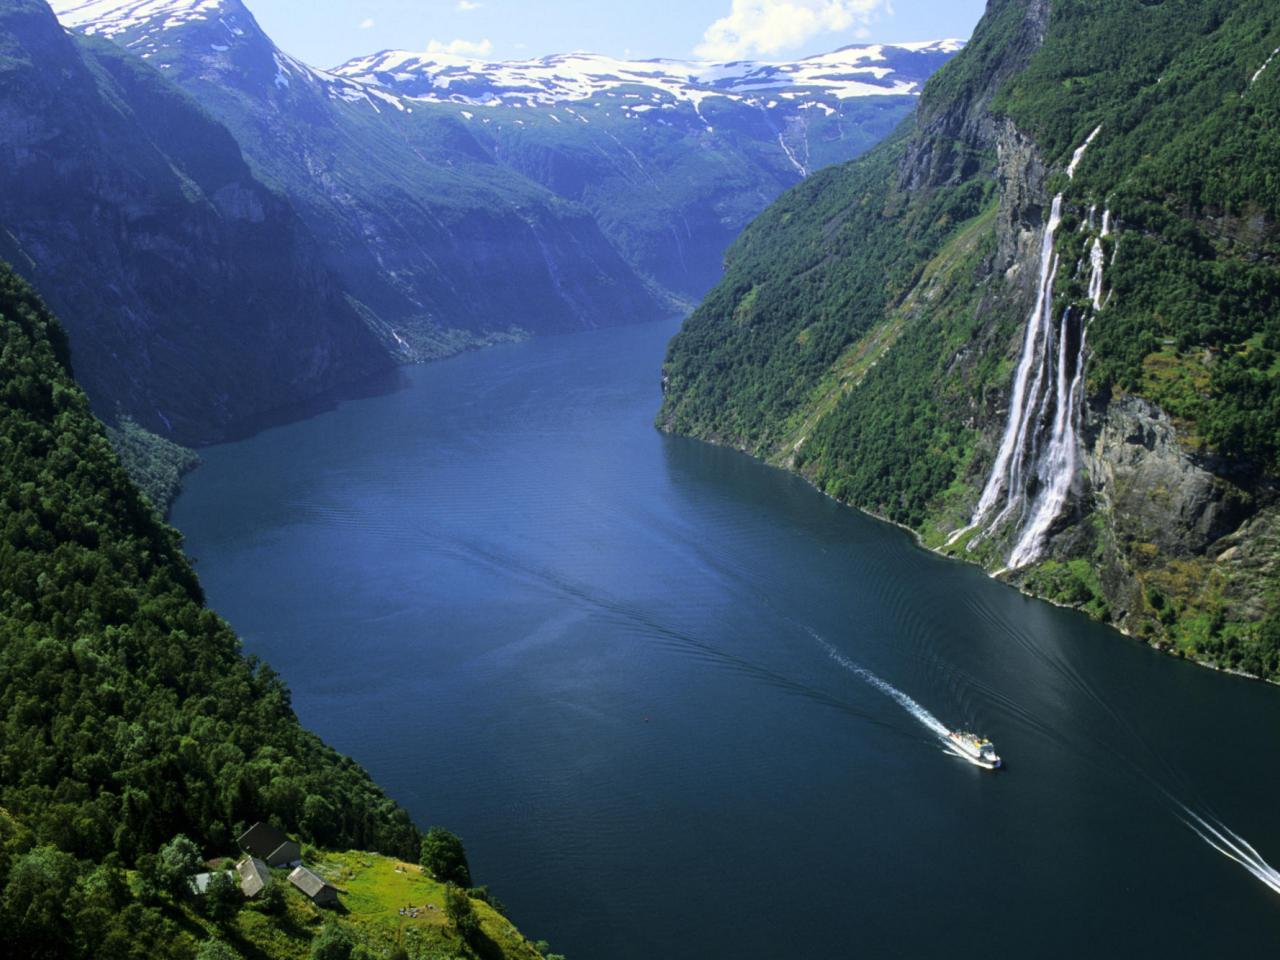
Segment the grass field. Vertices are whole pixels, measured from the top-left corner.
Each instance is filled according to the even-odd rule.
[[[219,924],[204,917],[197,902],[182,906],[180,924],[192,939],[192,947],[208,939],[221,939],[250,960],[304,960],[310,956],[313,939],[331,922],[343,926],[369,958],[387,957],[395,947],[402,947],[413,960],[447,960],[473,958],[484,960],[540,960],[542,954],[502,915],[482,900],[470,899],[482,933],[470,946],[460,938],[444,914],[445,886],[428,875],[418,865],[375,854],[353,851],[312,853],[307,859],[307,866],[338,889],[341,897],[337,908],[318,908],[288,882],[288,870],[272,870],[272,882],[285,889],[284,913],[272,915],[254,905],[246,905],[232,920]]]

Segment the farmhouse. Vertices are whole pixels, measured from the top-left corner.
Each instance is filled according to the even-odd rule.
[[[241,836],[238,842],[244,852],[263,861],[270,867],[296,866],[302,863],[301,845],[273,826],[258,821]]]
[[[268,865],[261,859],[250,856],[243,859],[235,866],[241,890],[246,898],[252,899],[268,886],[271,881]]]
[[[289,876],[290,882],[312,900],[318,906],[336,905],[338,901],[338,892],[336,888],[305,867],[299,866],[292,871]]]

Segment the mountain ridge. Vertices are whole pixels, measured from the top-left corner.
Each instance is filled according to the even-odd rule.
[[[927,546],[969,560],[1037,595],[1077,607],[1181,655],[1262,676],[1280,673],[1280,626],[1277,558],[1275,317],[1278,199],[1262,158],[1275,153],[1276,90],[1256,71],[1280,38],[1280,10],[1234,2],[1108,5],[1108,16],[1090,19],[1079,5],[1045,0],[995,0],[963,53],[930,80],[916,116],[866,157],[827,170],[786,194],[744,232],[729,254],[727,276],[692,316],[667,353],[661,427],[735,446],[801,472],[829,494],[913,529]]]
[[[113,420],[121,409],[146,429],[190,443],[214,440],[245,418],[389,366],[390,359],[320,260],[318,245],[290,206],[251,172],[231,134],[182,93],[107,42],[68,35],[43,2],[15,0],[0,10],[0,41],[6,55],[0,65],[0,125],[11,149],[0,162],[0,247],[66,318],[78,369],[99,413]]]
[[[762,105],[760,97],[775,94],[815,105],[823,95],[841,100],[856,96],[892,96],[917,94],[932,69],[931,55],[950,56],[963,47],[963,40],[948,39],[907,43],[856,44],[796,60],[776,61],[725,61],[658,58],[631,61],[580,51],[515,61],[501,61],[390,49],[351,59],[333,68],[331,73],[400,92],[409,100],[495,106],[501,104],[529,107],[584,100],[624,87],[644,87],[690,103],[715,95]]]
[[[925,77],[955,51],[950,43],[896,53],[911,76],[897,90],[864,84],[875,96],[753,104],[712,92],[653,111],[612,109],[610,90],[565,112],[510,104],[509,112],[481,104],[454,104],[407,96],[389,75],[367,84],[344,67],[332,72],[311,67],[275,47],[240,0],[55,0],[54,6],[77,31],[101,34],[157,66],[236,132],[254,169],[289,195],[317,231],[331,236],[331,264],[386,327],[388,348],[409,355],[432,355],[431,340],[449,340],[445,327],[483,333],[508,330],[517,304],[493,303],[493,283],[476,281],[463,298],[447,291],[470,273],[466,264],[452,262],[444,240],[422,240],[438,231],[437,205],[460,214],[482,194],[538,213],[545,227],[504,226],[526,249],[551,258],[539,278],[531,265],[519,267],[530,300],[566,317],[552,324],[557,330],[633,309],[637,316],[673,310],[702,294],[720,274],[722,252],[742,224],[771,198],[819,166],[854,155],[883,136],[904,113]],[[377,150],[346,150],[333,158],[315,129],[340,130],[342,142],[365,140]],[[870,80],[888,67],[878,63],[854,64]],[[362,181],[381,169],[389,174],[375,189]],[[598,265],[582,270],[578,258],[588,250]],[[321,189],[309,181],[318,175],[331,181]]]

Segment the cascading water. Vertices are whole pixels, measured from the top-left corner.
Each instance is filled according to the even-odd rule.
[[[1053,315],[1054,281],[1060,261],[1053,248],[1061,217],[1063,194],[1055,196],[1042,238],[1038,296],[1029,320],[1011,391],[1009,417],[990,474],[968,526],[956,531],[948,542],[953,543],[966,533],[981,527],[982,533],[970,546],[1014,517],[1018,525],[1014,544],[1006,565],[1013,570],[1039,558],[1047,533],[1067,503],[1079,466],[1078,428],[1082,412],[1086,333],[1077,312],[1067,306],[1056,323]],[[1105,252],[1101,239],[1110,233],[1110,210],[1103,213],[1101,235],[1094,238],[1089,254],[1090,268],[1089,295],[1094,311],[1102,308]],[[1100,126],[1074,152],[1066,172],[1072,178],[1087,148],[1100,132]],[[1093,230],[1095,209],[1091,209],[1084,228]]]
[[[978,527],[986,520],[1002,495],[1006,495],[1006,504],[992,526],[998,525],[1013,510],[1026,453],[1026,436],[1033,413],[1039,406],[1038,398],[1043,382],[1043,358],[1051,332],[1049,316],[1052,306],[1053,279],[1059,262],[1052,245],[1061,219],[1062,194],[1054,198],[1042,239],[1037,301],[1028,321],[1021,355],[1013,382],[1009,419],[989,477],[969,525],[953,534],[949,542]]]

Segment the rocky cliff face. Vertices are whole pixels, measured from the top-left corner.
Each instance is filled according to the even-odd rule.
[[[660,426],[740,447],[801,471],[829,494],[917,530],[927,545],[980,564],[1029,591],[1077,607],[1187,655],[1254,673],[1280,673],[1280,594],[1276,589],[1275,384],[1280,327],[1269,307],[1279,287],[1275,194],[1264,175],[1278,100],[1257,67],[1274,47],[1275,22],[1239,0],[1212,0],[1211,9],[1178,5],[1119,6],[1104,18],[1049,0],[994,0],[966,50],[930,82],[913,125],[869,157],[785,196],[746,231],[731,253],[726,278],[688,322],[669,350]],[[1210,163],[1203,152],[1220,141],[1225,146]]]
[[[1137,396],[1096,397],[1087,417],[1083,487],[1073,523],[1063,525],[1052,548],[1059,557],[1100,558],[1099,584],[1114,621],[1129,632],[1161,641],[1176,612],[1175,602],[1217,613],[1222,620],[1256,621],[1266,616],[1267,596],[1276,568],[1278,519],[1275,491],[1249,477],[1240,477],[1230,464],[1189,451],[1172,419],[1156,406]]]
[[[391,361],[322,263],[313,239],[288,204],[252,176],[230,134],[153,71],[100,42],[86,45],[67,36],[44,3],[20,0],[0,8],[0,137],[6,148],[0,155],[0,250],[66,319],[77,372],[99,410],[110,418],[122,410],[153,432],[189,443],[216,440],[251,417],[387,366]]]

